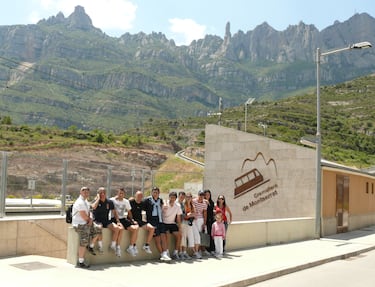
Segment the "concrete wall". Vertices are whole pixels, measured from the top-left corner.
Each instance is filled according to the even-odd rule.
[[[57,216],[52,218],[24,217],[16,219],[11,217],[7,217],[0,220],[0,257],[26,255],[41,255],[60,258],[66,258],[67,242],[67,227],[69,226],[61,216]]]
[[[375,214],[373,213],[369,213],[371,214],[352,215],[349,216],[349,228],[348,226],[349,231],[350,231],[373,225],[375,224]]]
[[[38,255],[62,258],[66,258],[69,263],[75,264],[77,260],[78,240],[78,235],[70,225],[65,223],[65,219],[58,216],[51,217],[46,218],[34,217],[20,218],[16,219],[7,217],[0,220],[0,257],[26,255]],[[227,251],[289,242],[302,240],[306,240],[314,238],[314,218],[292,218],[290,219],[282,219],[235,222],[229,226],[227,237]],[[89,260],[92,264],[111,263],[155,259],[160,258],[153,241],[151,242],[152,255],[148,255],[141,250],[146,234],[142,228],[139,232],[137,243],[139,250],[139,254],[136,258],[131,256],[124,251],[129,246],[129,233],[125,231],[122,243],[123,256],[119,259],[105,247],[105,254],[101,256],[94,256],[87,254]],[[108,247],[111,239],[109,230],[105,229],[103,235],[104,246]],[[171,237],[169,247],[172,251],[175,243]]]
[[[311,217],[315,215],[316,177],[315,150],[286,143],[269,138],[214,125],[207,125],[205,135],[205,160],[204,189],[211,189],[215,202],[218,194],[224,194],[234,216],[234,221],[266,219],[305,217]],[[234,198],[235,179],[255,167],[263,176],[262,184],[257,186],[248,192],[238,197]]]
[[[261,221],[234,222],[228,227],[227,244],[226,248],[228,251],[247,248],[251,248],[273,244],[278,244],[296,241],[314,239],[314,218],[291,218],[289,219],[280,219]],[[123,251],[128,247],[129,241],[128,236],[125,234],[121,243],[123,254],[121,258],[116,257],[113,252],[108,250],[111,238],[111,232],[107,229],[103,229],[103,242],[105,253],[102,255],[93,256],[87,252],[86,259],[92,264],[115,263],[130,261],[147,260],[159,258],[159,254],[156,249],[154,243],[150,245],[153,252],[150,256],[141,250],[146,234],[142,228],[139,232],[139,236],[137,242],[139,253],[138,257],[133,257]],[[79,240],[77,234],[73,228],[69,228],[67,261],[72,264],[76,264],[77,260],[77,253]],[[170,251],[174,249],[174,243],[171,237],[169,247]]]

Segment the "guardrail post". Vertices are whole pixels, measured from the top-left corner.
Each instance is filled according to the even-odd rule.
[[[67,178],[67,171],[68,161],[65,159],[63,159],[63,166],[62,179],[62,183],[61,200],[61,215],[64,216],[65,216],[66,211],[65,210],[66,200],[66,196]]]
[[[142,176],[141,174],[142,178],[141,181],[142,179],[141,186],[141,191],[144,192],[145,182],[145,169],[142,169]]]
[[[106,188],[108,196],[112,196],[111,191],[112,174],[112,166],[108,166],[107,169],[107,188]]]
[[[5,215],[6,202],[5,197],[6,199],[5,193],[6,195],[7,179],[7,153],[3,151],[2,154],[1,176],[0,191],[0,218],[4,217]]]

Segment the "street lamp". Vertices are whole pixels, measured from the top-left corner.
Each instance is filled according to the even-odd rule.
[[[346,47],[325,52],[322,53],[318,47],[316,53],[316,61],[317,65],[316,74],[316,90],[317,104],[317,117],[316,140],[316,178],[317,182],[316,193],[316,211],[315,230],[315,234],[316,238],[320,238],[321,228],[321,137],[320,124],[321,120],[320,115],[320,66],[321,58],[328,55],[338,53],[344,51],[355,49],[359,49],[368,48],[372,47],[371,43],[366,41],[353,44]]]
[[[244,129],[246,133],[247,131],[247,113],[248,105],[251,105],[255,100],[255,98],[249,98],[245,103],[245,129]]]
[[[258,127],[263,128],[263,136],[266,136],[266,132],[267,124],[266,124],[262,122],[260,122],[259,124],[258,122]]]

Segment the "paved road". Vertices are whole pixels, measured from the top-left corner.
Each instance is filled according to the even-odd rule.
[[[278,287],[282,286],[293,287],[340,287],[375,287],[375,251],[370,252],[361,254],[355,257],[351,257],[344,260],[340,260],[329,263],[313,268],[290,274],[260,283],[251,286],[254,287]]]

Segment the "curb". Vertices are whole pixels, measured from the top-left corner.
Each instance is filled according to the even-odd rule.
[[[279,277],[296,272],[311,268],[328,263],[339,260],[343,260],[348,258],[357,256],[363,253],[367,253],[367,252],[375,250],[375,245],[370,247],[369,247],[355,251],[335,256],[327,258],[314,261],[296,266],[290,267],[276,271],[260,275],[250,278],[218,286],[221,287],[244,287],[248,286],[265,281]]]

